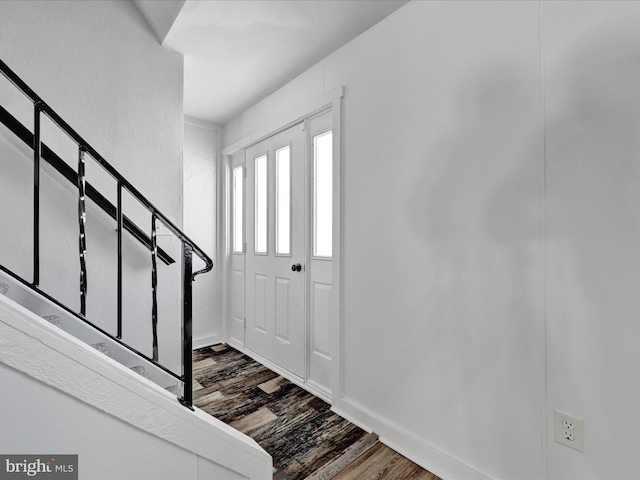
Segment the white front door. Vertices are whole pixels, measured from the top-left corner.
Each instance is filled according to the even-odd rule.
[[[246,149],[245,153],[246,179],[246,195],[245,310],[246,320],[245,343],[247,348],[304,379],[305,375],[305,266],[307,255],[305,248],[305,184],[305,125],[301,123]]]

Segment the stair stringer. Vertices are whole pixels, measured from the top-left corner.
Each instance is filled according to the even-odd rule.
[[[47,322],[15,302],[0,294],[0,362],[120,420],[250,479],[266,479],[272,477],[272,458],[255,441],[198,409],[191,411],[180,405],[172,394],[113,360],[101,354],[95,349]]]

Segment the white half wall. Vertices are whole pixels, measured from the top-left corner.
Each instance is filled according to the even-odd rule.
[[[5,454],[74,454],[78,456],[80,478],[87,479],[155,480],[194,479],[222,479],[227,480],[247,478],[197,455],[182,449],[110,416],[55,389],[46,387],[34,379],[8,367],[0,361],[0,378],[11,385],[11,404],[5,404],[0,415],[4,431],[12,433],[0,439],[0,447]],[[207,475],[199,474],[207,468]]]
[[[248,478],[259,480],[270,478],[272,470],[271,457],[253,440],[200,410],[191,411],[181,405],[173,395],[45,321],[0,294],[0,378],[6,390],[0,411],[0,421],[3,427],[0,437],[0,451],[6,454],[78,454],[80,479],[179,479],[226,480]]]
[[[640,183],[637,158],[640,115],[640,33],[640,6],[637,2],[413,1],[225,126],[224,147],[236,144],[302,104],[344,84],[343,114],[342,391],[334,399],[334,408],[379,433],[385,441],[443,478],[634,478],[637,474],[635,431],[640,427],[636,412],[640,399],[637,366],[640,362],[637,286],[640,282],[638,195]],[[584,452],[577,452],[553,442],[553,411],[557,409],[585,419]]]

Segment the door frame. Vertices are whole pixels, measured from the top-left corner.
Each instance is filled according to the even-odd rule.
[[[342,196],[342,100],[344,96],[344,87],[338,87],[307,103],[301,104],[292,110],[282,115],[277,115],[274,120],[236,142],[223,148],[220,157],[218,200],[224,214],[219,216],[219,243],[223,250],[218,271],[220,280],[219,285],[222,300],[221,310],[223,321],[223,338],[229,343],[230,290],[231,238],[231,157],[244,149],[321,113],[330,110],[332,117],[333,145],[333,271],[329,326],[330,351],[332,360],[331,375],[331,397],[288,374],[284,369],[280,369],[264,359],[258,358],[279,374],[296,384],[333,405],[338,404],[343,396],[343,364],[342,290],[343,264],[342,257],[343,233]],[[253,352],[248,352],[243,345],[230,342],[236,348],[251,356]],[[308,315],[305,317],[305,332],[308,332]],[[308,353],[308,348],[305,354],[305,370]],[[312,253],[307,250],[307,258]],[[308,297],[304,303],[308,304]]]

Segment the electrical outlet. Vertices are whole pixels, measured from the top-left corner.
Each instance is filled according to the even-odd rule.
[[[583,451],[583,419],[575,417],[565,413],[556,410],[554,417],[554,433],[555,441],[561,444],[569,447],[581,452]]]

